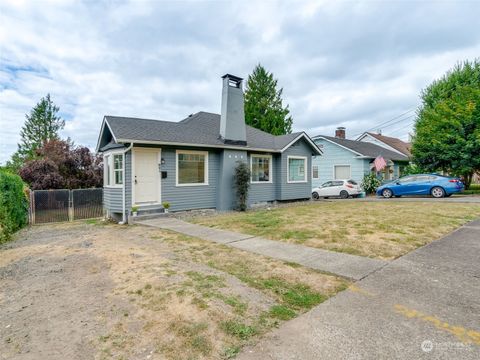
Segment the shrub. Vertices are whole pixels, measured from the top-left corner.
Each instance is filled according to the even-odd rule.
[[[372,172],[373,173],[366,174],[363,179],[361,185],[363,189],[366,193],[375,193],[376,189],[380,186],[381,182],[380,181],[376,176],[376,174]]]
[[[5,171],[0,171],[0,243],[9,240],[12,234],[27,224],[28,206],[28,201],[24,189],[24,183],[18,175],[12,174]]]
[[[238,207],[239,211],[244,211],[247,209],[247,205],[248,193],[250,181],[250,170],[247,164],[239,161],[235,169],[234,179],[235,183],[237,199]]]

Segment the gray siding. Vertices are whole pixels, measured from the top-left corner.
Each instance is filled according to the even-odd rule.
[[[247,162],[247,151],[241,151],[224,149],[219,155],[219,163],[218,172],[216,175],[218,179],[218,184],[216,198],[216,208],[221,211],[233,209],[237,207],[236,192],[234,184],[234,172],[238,162]]]
[[[104,187],[103,192],[103,197],[104,207],[107,211],[112,212],[122,212],[123,204],[123,193],[122,188],[118,188]]]
[[[215,149],[193,148],[182,148],[188,150],[208,151],[209,156],[208,159],[208,173],[209,185],[185,186],[176,186],[176,150],[180,148],[166,147],[162,147],[162,157],[166,162],[161,166],[161,170],[167,172],[167,178],[161,180],[162,202],[167,201],[170,203],[172,211],[207,208],[216,208],[216,193],[219,168],[219,154]]]
[[[281,157],[280,174],[279,200],[288,200],[310,198],[311,196],[312,185],[311,176],[312,149],[308,143],[302,138],[283,152]],[[288,156],[303,156],[307,157],[307,163],[306,167],[307,177],[307,181],[303,183],[288,183],[287,178]]]
[[[272,183],[251,183],[249,189],[248,204],[251,205],[257,203],[276,201],[277,197],[277,193],[276,189],[278,178],[277,174],[279,169],[278,168],[277,158],[279,158],[279,155],[271,154],[266,155],[272,155]],[[250,154],[260,154],[262,153],[253,152],[248,154],[248,164],[250,167]]]

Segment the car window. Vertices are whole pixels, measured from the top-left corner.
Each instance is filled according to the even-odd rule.
[[[429,181],[435,181],[439,178],[437,176],[429,176]]]
[[[359,184],[353,180],[348,180],[347,182],[350,184],[355,185]]]
[[[427,175],[423,175],[419,176],[416,176],[416,181],[421,182],[429,181],[430,179],[431,178]]]
[[[331,186],[343,186],[344,184],[344,182],[342,181],[335,181],[331,182],[334,184]]]
[[[405,176],[407,177],[400,178],[398,181],[402,184],[409,183],[414,181],[414,177],[412,176]]]
[[[327,182],[321,185],[321,187],[328,187],[332,186],[332,182],[330,181],[328,182]]]

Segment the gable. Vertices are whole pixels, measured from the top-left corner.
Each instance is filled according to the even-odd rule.
[[[350,149],[349,149],[338,144],[318,137],[315,141],[318,145],[322,151],[324,157],[326,158],[333,157],[340,158],[344,160],[347,159],[351,159],[351,160],[360,158],[362,154],[359,154]]]
[[[101,148],[102,148],[112,142],[116,142],[116,140],[112,131],[105,118],[104,118],[102,122],[102,124],[97,142],[96,151],[97,152],[99,152]]]

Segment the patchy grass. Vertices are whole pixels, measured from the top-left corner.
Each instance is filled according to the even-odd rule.
[[[440,202],[374,202],[352,201],[337,201],[335,202],[323,202],[242,213],[230,213],[207,217],[192,218],[192,222],[216,228],[221,228],[267,238],[356,255],[385,259],[393,259],[430,242],[446,234],[461,225],[480,216],[480,205]]]
[[[349,285],[348,280],[302,267],[297,264],[279,261],[239,250],[166,231],[137,226],[120,227],[115,225],[93,226],[93,222],[77,223],[35,227],[26,231],[29,239],[41,236],[50,241],[4,251],[0,260],[1,267],[29,256],[56,256],[62,259],[66,256],[95,259],[97,272],[86,271],[81,273],[81,282],[101,274],[105,286],[101,292],[97,287],[87,300],[107,302],[94,317],[84,319],[84,309],[90,302],[71,311],[81,313],[82,320],[101,325],[84,330],[96,359],[158,358],[167,359],[230,359],[236,356],[244,345],[254,343],[262,336],[283,322],[302,314]],[[83,268],[75,267],[64,271],[79,271]],[[82,246],[85,241],[90,243],[89,247]],[[65,273],[65,280],[73,275]],[[48,307],[48,311],[54,311],[56,307]],[[69,321],[59,319],[63,324]],[[42,340],[47,344],[51,339]]]

